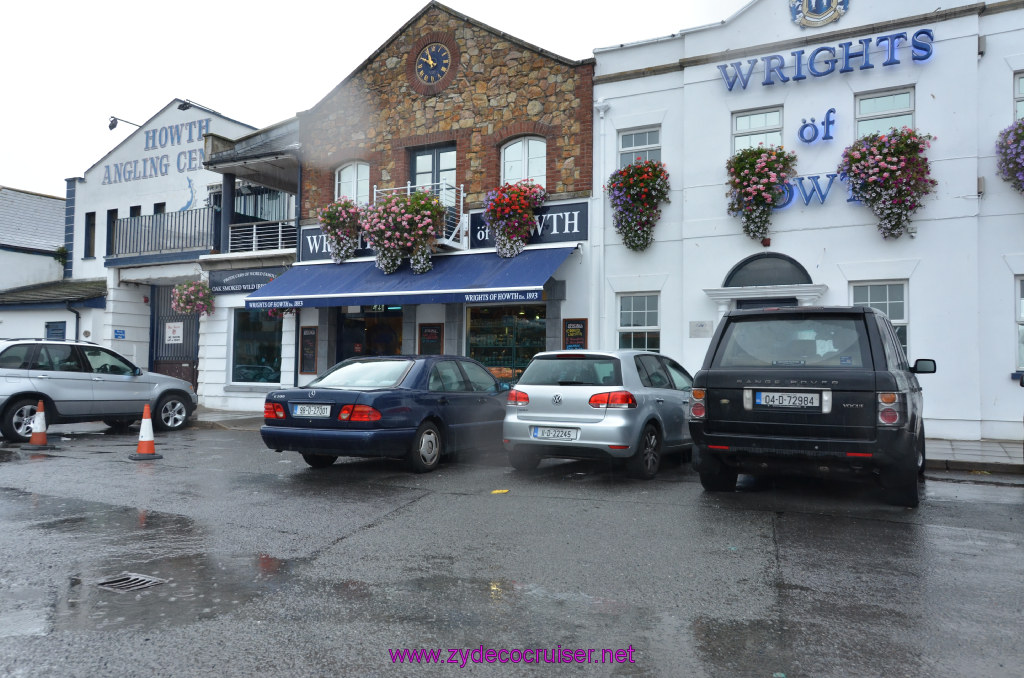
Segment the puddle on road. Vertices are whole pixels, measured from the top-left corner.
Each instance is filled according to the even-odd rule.
[[[177,515],[0,489],[0,514],[23,529],[50,535],[55,549],[70,554],[67,562],[52,565],[70,572],[65,580],[45,587],[0,588],[0,637],[39,635],[65,630],[88,630],[147,629],[151,627],[186,624],[223,615],[285,585],[291,578],[291,563],[263,554],[232,554],[204,552],[207,539],[202,528],[189,518]],[[127,571],[167,581],[145,589],[123,592],[100,589],[98,583]],[[74,548],[65,548],[64,541],[74,539]]]

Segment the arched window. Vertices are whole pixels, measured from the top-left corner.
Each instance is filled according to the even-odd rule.
[[[369,164],[362,162],[355,162],[343,166],[336,171],[335,182],[335,200],[345,197],[352,199],[358,204],[369,204]]]
[[[539,137],[525,137],[516,139],[503,147],[501,152],[502,164],[502,183],[510,183],[530,179],[542,186],[546,186],[546,141]]]

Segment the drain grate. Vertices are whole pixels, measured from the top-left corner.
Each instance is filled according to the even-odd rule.
[[[126,572],[119,574],[98,583],[97,586],[104,589],[122,592],[134,591],[166,583],[167,580],[157,578],[150,576]]]

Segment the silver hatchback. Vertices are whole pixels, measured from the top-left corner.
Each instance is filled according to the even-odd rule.
[[[38,402],[43,400],[47,424],[100,420],[113,427],[124,427],[141,418],[146,403],[151,407],[154,427],[161,430],[174,430],[185,426],[197,405],[197,397],[190,383],[167,375],[145,372],[112,350],[88,342],[27,339],[0,339],[0,430],[7,441],[29,441]]]
[[[632,476],[646,479],[655,477],[665,452],[687,452],[692,443],[688,427],[691,376],[678,362],[666,356],[648,351],[622,350],[608,351],[566,350],[540,353],[533,358],[508,396],[503,431],[503,440],[512,466],[518,470],[529,471],[535,469],[542,458],[607,459],[624,459]]]

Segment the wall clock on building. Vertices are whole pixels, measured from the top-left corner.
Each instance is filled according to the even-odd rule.
[[[443,33],[432,33],[420,39],[410,52],[408,72],[411,83],[417,92],[427,95],[433,95],[445,88],[452,80],[459,64],[459,52],[453,36]]]

